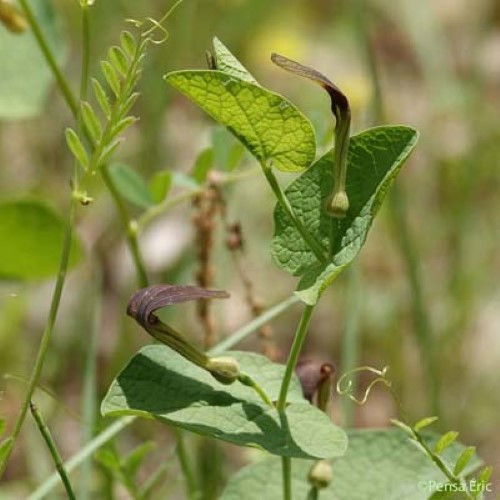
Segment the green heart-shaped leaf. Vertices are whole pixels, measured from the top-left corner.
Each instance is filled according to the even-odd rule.
[[[58,272],[65,229],[65,221],[46,204],[39,201],[22,199],[4,202],[0,204],[0,265],[0,278],[25,280],[46,278],[54,275]],[[70,266],[75,265],[82,255],[81,245],[75,236],[72,242],[70,258]]]
[[[228,386],[220,383],[206,371],[191,363],[165,346],[153,345],[144,348],[133,358],[112,384],[102,404],[101,411],[104,416],[136,415],[149,418],[155,418],[165,423],[242,446],[257,446],[277,455],[304,458],[315,458],[341,456],[345,451],[347,444],[345,433],[333,424],[327,416],[303,398],[299,382],[294,378],[289,393],[286,412],[278,412],[275,408],[265,404],[253,390],[236,382]],[[252,353],[230,352],[229,355],[237,359],[241,369],[262,386],[272,400],[277,400],[285,367],[271,362],[263,356]]]
[[[138,172],[128,165],[119,163],[110,165],[109,170],[110,175],[114,183],[116,188],[123,197],[135,205],[141,208],[148,208],[155,204],[148,185]]]
[[[348,165],[346,188],[350,206],[345,219],[333,218],[327,214],[324,208],[333,188],[333,150],[326,154],[289,186],[285,192],[296,216],[320,244],[329,257],[326,263],[320,263],[300,235],[281,206],[277,205],[275,211],[275,233],[272,245],[272,253],[279,266],[294,275],[302,276],[297,293],[306,304],[315,304],[324,290],[347,265],[355,258],[365,241],[373,220],[390,186],[417,142],[418,132],[412,128],[400,126],[386,126],[373,128],[351,138],[347,157]]]
[[[329,486],[320,492],[319,499],[324,500],[365,500],[372,499],[395,500],[427,500],[438,485],[446,483],[446,477],[423,452],[413,446],[406,434],[398,429],[390,430],[358,430],[348,432],[349,448],[343,457],[330,461],[332,465],[332,480]],[[282,496],[282,478],[281,461],[273,457],[248,466],[231,478],[220,500],[274,500]],[[311,488],[307,480],[308,473],[312,465],[312,461],[294,460],[292,464],[292,489],[295,499],[306,499]],[[452,465],[465,447],[455,442],[442,456]],[[468,466],[467,473],[471,473],[480,466],[481,462],[476,456]],[[433,447],[440,436],[433,434],[426,434],[426,440]]]
[[[270,162],[280,170],[289,172],[305,170],[315,158],[315,135],[310,121],[291,103],[283,97],[259,86],[221,71],[190,70],[173,72],[164,76],[165,80],[180,91],[221,124],[228,128],[248,149],[260,162]]]
[[[52,74],[41,52],[30,28],[19,34],[10,33],[0,23],[0,61],[2,61],[0,83],[0,118],[19,119],[35,116],[41,112],[53,79]],[[60,63],[63,59],[66,51],[64,42],[60,35],[60,22],[52,6],[52,2],[46,1],[29,0],[30,6],[46,37],[48,44]]]
[[[259,83],[255,79],[250,73],[222,42],[217,37],[213,37],[213,45],[217,67],[218,70],[241,79],[250,83],[257,84]]]

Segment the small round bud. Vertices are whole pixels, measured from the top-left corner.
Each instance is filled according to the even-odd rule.
[[[238,379],[240,372],[239,364],[234,358],[222,356],[223,357],[218,357],[210,358],[206,364],[206,368],[212,375],[215,378],[220,382],[227,385],[231,384]]]
[[[10,3],[0,1],[0,22],[10,31],[17,34],[22,33],[28,28],[28,23],[22,12],[15,6]]]
[[[326,207],[327,213],[333,217],[338,218],[344,218],[346,215],[349,208],[349,201],[347,195],[345,191],[338,191],[331,196],[328,200]]]
[[[312,466],[309,472],[308,476],[308,480],[310,484],[318,489],[323,489],[329,486],[331,482],[332,478],[332,467],[330,463],[326,460],[319,460]]]

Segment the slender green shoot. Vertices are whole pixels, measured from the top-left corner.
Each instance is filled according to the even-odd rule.
[[[31,400],[30,405],[30,409],[42,436],[52,457],[58,473],[64,485],[67,495],[70,500],[74,500],[76,498],[69,480],[58,450],[50,432],[50,431],[45,422],[42,415],[34,403]]]
[[[42,370],[51,340],[60,304],[68,267],[76,210],[78,203],[76,198],[72,197],[70,203],[66,225],[59,270],[54,289],[46,325],[40,341],[40,343],[34,365],[29,381],[27,392],[19,414],[17,418],[10,438],[11,440],[10,445],[6,452],[0,465],[0,479],[5,471],[10,455],[24,423],[33,394],[39,382]]]
[[[286,400],[288,391],[291,381],[294,372],[307,334],[309,322],[314,308],[312,305],[306,305],[296,331],[286,366],[285,373],[282,381],[277,408],[280,411],[284,411],[286,407]]]
[[[430,410],[434,415],[441,415],[440,394],[440,379],[435,350],[431,323],[424,303],[420,271],[418,267],[418,259],[415,242],[410,230],[406,213],[406,204],[397,183],[393,187],[390,199],[392,207],[391,214],[401,254],[405,263],[406,271],[412,297],[414,332],[424,367]],[[366,62],[372,82],[373,93],[372,106],[372,123],[379,123],[385,120],[384,102],[377,61],[369,36],[366,14],[366,0],[356,0],[353,4],[355,22]]]
[[[345,324],[341,347],[341,368],[342,372],[352,372],[351,381],[355,387],[357,376],[352,371],[355,367],[359,365],[360,355],[360,308],[362,304],[362,290],[360,284],[361,278],[360,271],[356,265],[352,265],[347,271],[347,288]],[[355,404],[350,398],[342,398],[342,405],[344,425],[348,427],[352,427],[354,420]]]
[[[292,470],[291,472],[292,465],[291,458],[287,457],[281,457],[282,465],[282,470],[283,492],[283,500],[292,500],[292,491],[291,480]]]
[[[297,328],[289,355],[281,385],[279,397],[276,407],[281,412],[285,411],[286,407],[286,400],[288,391],[291,381],[294,372],[307,334],[309,322],[315,306],[306,305]],[[283,500],[291,500],[292,496],[291,485],[291,459],[288,457],[282,457],[283,496]]]
[[[179,461],[184,478],[187,492],[190,500],[195,500],[198,495],[198,489],[197,482],[194,475],[192,466],[189,459],[184,439],[184,435],[179,429],[174,429],[174,431],[176,442],[176,449],[177,457]]]
[[[73,115],[76,116],[78,112],[78,103],[66,79],[60,69],[46,39],[29,3],[27,0],[19,0],[20,4],[32,30],[35,38],[42,52],[45,59],[58,83],[60,90]]]
[[[319,242],[313,237],[301,221],[296,216],[288,200],[272,170],[271,166],[263,162],[261,164],[262,170],[278,202],[285,211],[293,224],[316,257],[320,263],[326,263],[327,261],[326,253]]]

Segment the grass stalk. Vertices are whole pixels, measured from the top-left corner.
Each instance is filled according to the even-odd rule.
[[[279,412],[284,412],[286,407],[286,400],[290,383],[298,361],[305,339],[307,335],[308,327],[314,306],[306,305],[298,325],[290,351],[281,385],[279,397],[276,407]],[[285,500],[291,500],[292,496],[291,485],[291,458],[287,457],[282,457],[283,498]]]
[[[347,286],[346,315],[344,333],[342,338],[341,351],[341,367],[343,373],[352,372],[350,380],[355,388],[356,385],[357,373],[353,371],[360,363],[360,320],[361,318],[360,309],[362,305],[362,295],[360,269],[355,265],[347,269]],[[342,409],[344,424],[347,427],[353,427],[354,421],[355,403],[349,398],[342,398]]]
[[[30,400],[30,409],[36,423],[53,459],[56,469],[64,486],[69,500],[75,500],[76,498],[69,480],[60,455],[54,440],[53,439],[49,429],[44,420],[42,415],[34,403]]]
[[[174,429],[176,444],[176,452],[185,482],[187,494],[190,500],[196,500],[198,493],[198,488],[194,473],[188,455],[184,439],[184,433],[178,429]]]
[[[78,202],[76,198],[72,195],[66,223],[65,232],[59,269],[52,297],[50,308],[45,328],[41,339],[33,369],[29,380],[27,392],[19,414],[16,420],[11,436],[11,442],[0,465],[0,479],[4,473],[14,445],[19,435],[25,420],[34,391],[38,384],[51,340],[58,313],[68,267],[77,206]]]
[[[56,80],[60,90],[69,108],[75,117],[78,113],[78,103],[66,79],[62,73],[57,63],[53,53],[49,46],[48,42],[27,0],[19,0],[19,3],[30,26],[33,32],[33,34],[42,53]]]
[[[429,411],[431,415],[441,416],[440,399],[440,387],[438,366],[436,360],[433,336],[429,319],[424,303],[421,278],[415,246],[409,230],[405,204],[400,189],[394,185],[390,199],[392,207],[392,214],[395,232],[398,236],[398,242],[405,265],[412,298],[412,313],[415,338],[421,354],[429,399]]]
[[[420,355],[423,363],[429,400],[429,410],[431,414],[441,416],[439,371],[436,359],[434,340],[429,317],[424,302],[423,296],[421,275],[418,265],[418,257],[415,242],[409,227],[406,211],[406,203],[397,182],[392,188],[389,199],[391,204],[391,215],[397,236],[397,240],[405,266],[412,297],[412,312],[415,338],[420,351]],[[366,14],[366,0],[356,0],[353,4],[355,17],[355,21],[372,83],[373,92],[372,111],[372,123],[378,123],[384,120],[385,115],[383,98],[378,67],[375,54],[369,37]]]
[[[97,275],[95,291],[89,305],[93,306],[93,320],[88,339],[85,342],[86,345],[85,362],[83,374],[82,417],[83,421],[81,438],[83,446],[92,440],[95,427],[96,429],[97,401],[96,373],[97,363],[97,358],[98,338],[100,331],[101,316],[102,284],[101,276]],[[90,487],[92,475],[92,461],[90,457],[82,463],[82,469],[79,476],[78,495],[78,499],[85,500],[90,498]]]
[[[283,500],[292,500],[291,474],[291,469],[292,463],[290,457],[281,457],[282,465],[282,471],[283,493]]]

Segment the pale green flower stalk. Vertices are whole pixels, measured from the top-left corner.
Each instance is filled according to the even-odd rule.
[[[336,120],[335,133],[335,156],[333,176],[334,176],[334,189],[326,204],[326,210],[332,217],[339,218],[344,218],[349,208],[349,202],[346,190],[347,154],[349,144],[350,132],[351,113],[349,103],[347,98],[341,90],[331,81],[318,71],[282,56],[277,54],[272,54],[271,58],[274,63],[280,67],[290,72],[309,79],[319,84],[322,88],[328,92],[331,100],[331,108]]]

